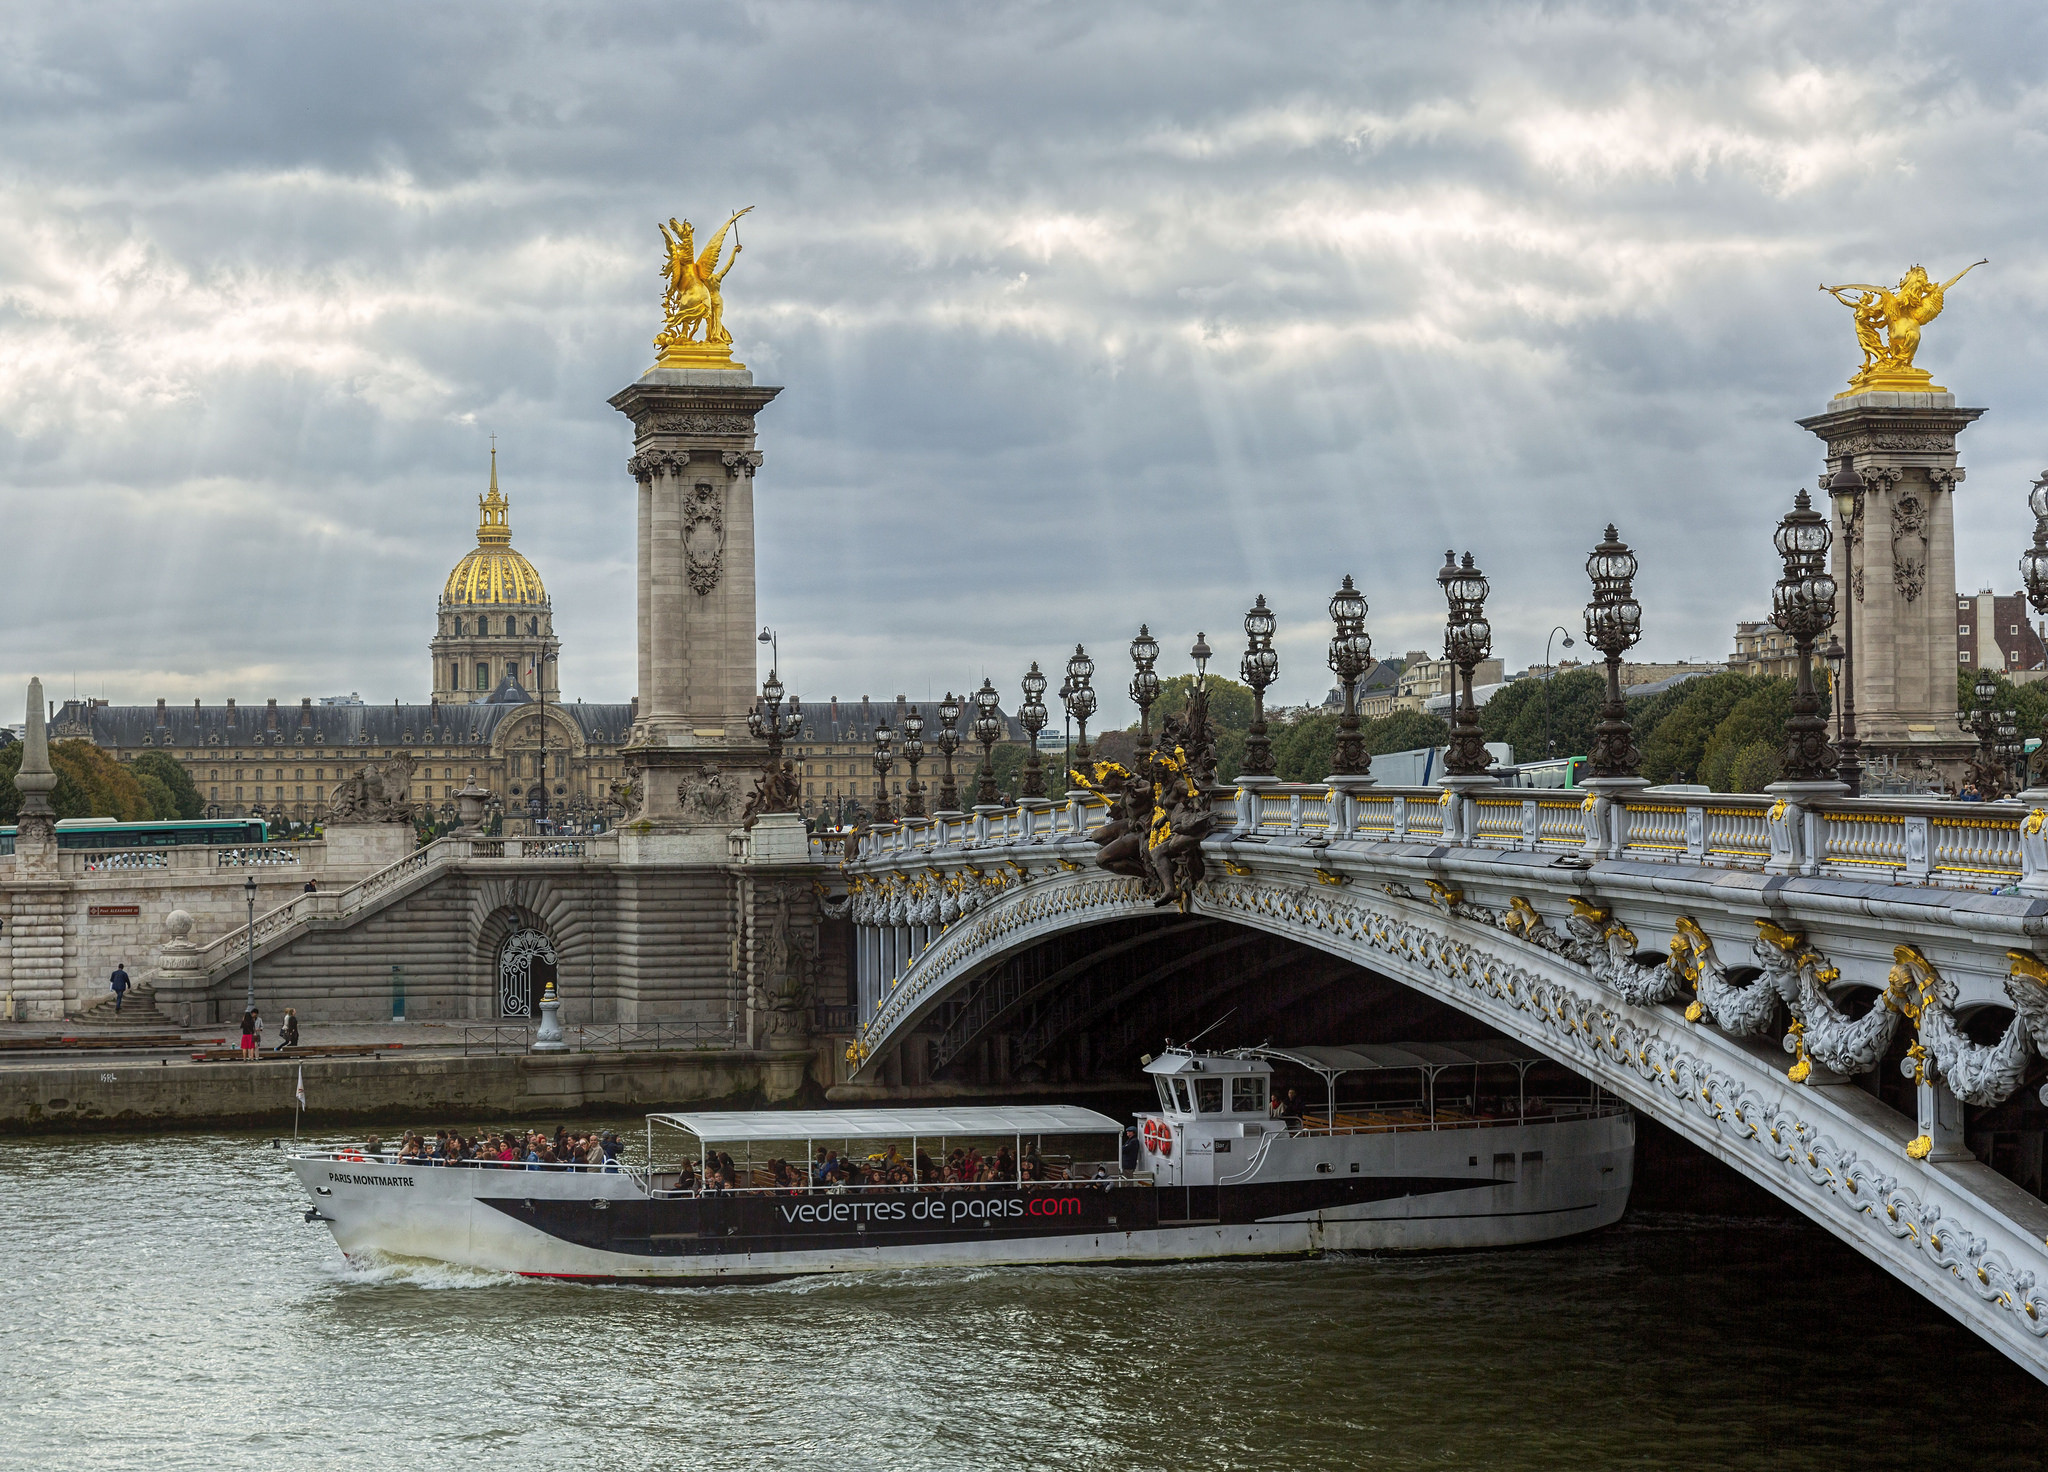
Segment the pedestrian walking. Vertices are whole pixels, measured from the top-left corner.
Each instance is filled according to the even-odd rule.
[[[110,978],[110,988],[115,998],[117,1015],[121,1013],[126,993],[131,984],[124,962],[118,962]]]
[[[279,1041],[280,1049],[297,1047],[300,1041],[298,1020],[294,1009],[287,1008],[281,1025]]]
[[[240,1049],[244,1061],[252,1060],[256,1053],[259,1022],[255,1009],[251,1008],[243,1014],[241,1022],[241,1034]]]

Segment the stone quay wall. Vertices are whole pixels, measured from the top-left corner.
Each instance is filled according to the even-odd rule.
[[[810,1091],[814,1055],[807,1051],[703,1050],[476,1056],[385,1056],[207,1064],[112,1061],[69,1067],[0,1067],[0,1127],[17,1133],[137,1130],[227,1126],[290,1127],[301,1069],[310,1105],[302,1120],[317,1127],[352,1121],[430,1128],[485,1120],[638,1112],[703,1105],[730,1108],[794,1102]]]
[[[385,862],[382,848],[314,842],[232,848],[178,847],[141,855],[112,855],[83,850],[60,850],[53,873],[25,875],[13,856],[0,858],[0,1017],[18,997],[30,1018],[52,1019],[78,1012],[102,1000],[114,965],[123,962],[138,985],[147,980],[171,912],[181,910],[193,917],[191,939],[200,945],[247,923],[246,881],[256,880],[258,916],[292,899],[311,879],[325,889],[354,883]],[[161,863],[163,867],[129,867],[138,857]]]

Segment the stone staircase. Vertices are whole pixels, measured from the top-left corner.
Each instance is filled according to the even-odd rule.
[[[97,1003],[75,1015],[71,1020],[78,1023],[156,1031],[175,1030],[169,1018],[157,1008],[155,997],[155,989],[146,983],[130,987],[118,1014],[114,995],[110,991]]]

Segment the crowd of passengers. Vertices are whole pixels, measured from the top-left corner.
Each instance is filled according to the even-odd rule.
[[[674,1190],[713,1193],[756,1186],[793,1192],[851,1187],[894,1186],[921,1189],[1071,1179],[1068,1170],[1044,1161],[1034,1144],[1025,1148],[1021,1158],[1006,1144],[986,1156],[973,1146],[955,1147],[940,1164],[921,1148],[907,1158],[892,1144],[885,1153],[860,1157],[828,1149],[811,1163],[807,1180],[804,1166],[777,1157],[754,1171],[755,1180],[746,1180],[747,1169],[736,1166],[727,1152],[706,1151],[701,1171],[695,1162],[683,1163]],[[1097,1179],[1107,1174],[1098,1166]]]
[[[394,1155],[398,1163],[441,1166],[482,1165],[536,1169],[549,1166],[579,1170],[617,1170],[622,1146],[616,1132],[573,1134],[560,1125],[552,1137],[541,1131],[495,1133],[468,1137],[440,1129],[432,1137],[408,1132],[398,1144]],[[388,1150],[380,1137],[372,1134],[366,1141],[366,1153],[373,1158],[384,1158]]]

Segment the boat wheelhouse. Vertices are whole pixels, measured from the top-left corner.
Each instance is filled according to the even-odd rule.
[[[664,1113],[648,1116],[644,1159],[595,1167],[314,1151],[291,1163],[344,1254],[424,1258],[541,1277],[642,1282],[728,1281],[888,1267],[1303,1255],[1325,1250],[1467,1248],[1543,1240],[1610,1224],[1625,1209],[1632,1169],[1633,1119],[1624,1106],[1580,1080],[1578,1093],[1531,1085],[1532,1072],[1557,1066],[1502,1044],[1412,1044],[1203,1053],[1179,1047],[1145,1063],[1162,1105],[1129,1128],[1097,1111],[1066,1105]],[[1324,1113],[1275,1112],[1275,1064],[1324,1079]],[[1337,1080],[1356,1076],[1355,1098],[1339,1102]]]

